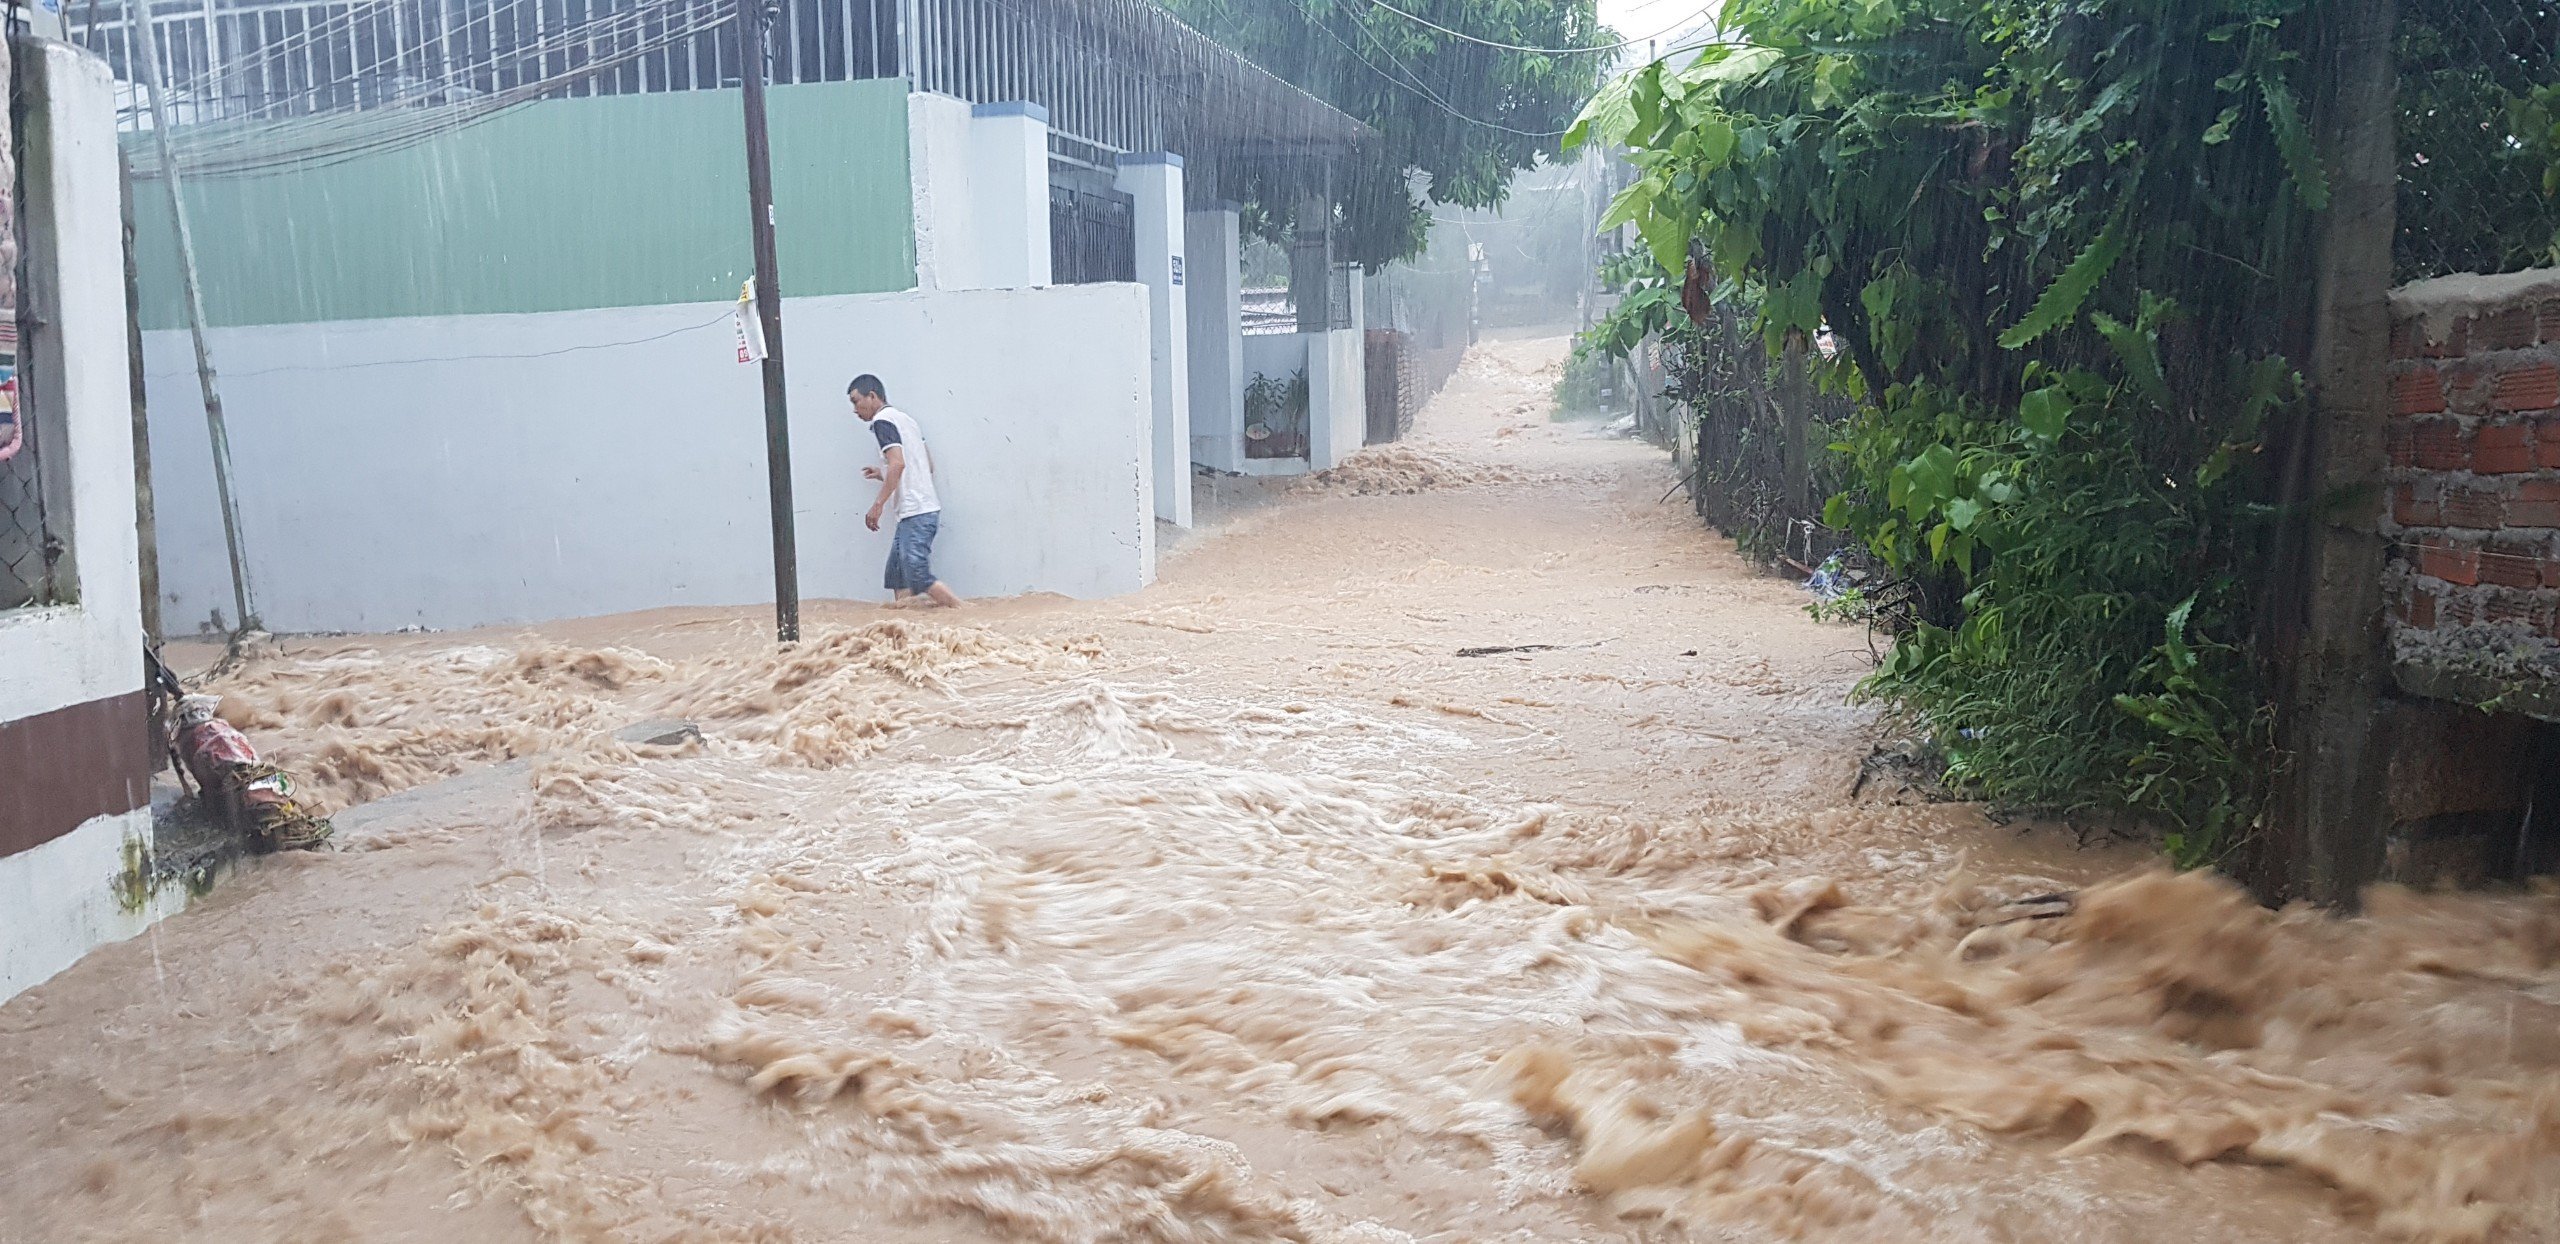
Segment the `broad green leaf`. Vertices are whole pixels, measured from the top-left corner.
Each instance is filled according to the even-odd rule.
[[[1685,87],[1694,88],[1713,83],[1729,83],[1747,81],[1783,58],[1776,47],[1716,45],[1702,50],[1697,58],[1678,74]]]
[[[1597,232],[1604,234],[1629,222],[1650,211],[1660,185],[1649,177],[1637,181],[1616,196],[1598,223]]]
[[[1941,444],[1932,446],[1906,464],[1911,484],[1911,494],[1916,508],[1923,506],[1933,509],[1951,496],[1957,463],[1956,455],[1950,447]]]
[[[1610,79],[1589,101],[1562,137],[1561,144],[1564,151],[1573,152],[1594,136],[1611,145],[1622,143],[1634,127],[1636,120],[1632,95],[1636,73],[1630,72]]]
[[[2330,188],[2326,173],[2319,160],[2312,138],[2289,88],[2272,70],[2261,72],[2258,79],[2269,119],[2290,177],[2305,206],[2315,211],[2326,209]]]
[[[2222,111],[2215,122],[2205,133],[2202,140],[2205,145],[2216,145],[2226,141],[2231,137],[2232,130],[2241,114],[2241,107],[2233,104]]]
[[[1948,523],[1960,532],[1969,531],[1985,510],[1981,503],[1969,498],[1957,498],[1947,503],[1945,507]]]
[[[1652,250],[1657,261],[1666,273],[1677,273],[1686,269],[1691,231],[1690,223],[1673,214],[1656,209],[1649,212],[1637,222],[1639,232]]]
[[[2061,436],[2072,407],[2072,401],[2059,386],[2049,386],[2028,392],[2021,398],[2019,410],[2021,422],[2029,433],[2047,441],[2057,440]]]
[[[2001,335],[1998,344],[2005,349],[2021,348],[2072,318],[2078,309],[2119,258],[2125,245],[2121,216],[2111,221],[2095,240],[2043,291],[2026,317]]]
[[[1702,171],[1711,170],[1724,166],[1732,156],[1737,144],[1736,132],[1730,121],[1722,118],[1716,118],[1700,124],[1693,129],[1697,146],[1697,161]]]
[[[1632,81],[1630,100],[1635,119],[1634,129],[1629,136],[1630,140],[1652,138],[1661,132],[1663,97],[1661,87],[1660,65],[1656,63],[1637,70]]]

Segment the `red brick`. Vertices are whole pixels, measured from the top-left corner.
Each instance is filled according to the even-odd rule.
[[[2393,490],[2392,501],[2393,521],[2403,527],[2430,527],[2442,525],[2441,508],[2432,493],[2422,496],[2416,487],[2403,483]]]
[[[2419,345],[2418,353],[2423,357],[2436,358],[2460,358],[2468,353],[2468,320],[2457,320],[2442,341],[2427,341],[2423,321],[2413,325]]]
[[[2396,413],[2403,415],[2438,413],[2446,409],[2442,378],[2435,367],[2423,367],[2398,375],[2392,380]]]
[[[2526,427],[2520,424],[2495,424],[2481,427],[2474,432],[2471,453],[2471,470],[2483,474],[2512,474],[2535,470],[2534,451],[2528,439]]]
[[[2511,540],[2491,541],[2482,556],[2480,566],[2481,582],[2503,586],[2530,589],[2541,587],[2545,570],[2541,545]]]
[[[2506,507],[2505,520],[2508,526],[2545,528],[2560,527],[2560,480],[2537,479],[2524,481]]]
[[[2472,322],[2471,340],[2472,348],[2486,350],[2505,350],[2529,347],[2536,342],[2536,319],[2534,309],[2527,307],[2518,307],[2477,318]]]
[[[2442,501],[2443,522],[2446,526],[2488,531],[2515,522],[2512,505],[2504,502],[2497,492],[2481,487],[2463,487],[2448,490]],[[2560,501],[2554,501],[2554,508],[2560,511]]]
[[[2404,320],[2393,323],[2389,339],[2389,351],[2392,358],[2401,360],[2418,358],[2418,323],[2414,320]]]
[[[2560,342],[2560,298],[2543,302],[2537,309],[2537,337],[2544,342]]]
[[[2420,549],[2418,567],[2421,574],[2449,583],[2466,586],[2478,584],[2480,566],[2479,549],[2475,546],[2459,545],[2440,539],[2428,539]]]
[[[2469,455],[2463,443],[2461,425],[2452,419],[2424,419],[2413,423],[2411,430],[2414,464],[2425,470],[2446,471],[2467,469],[2470,464]]]
[[[2536,411],[2560,407],[2560,368],[2548,363],[2540,363],[2504,373],[2498,377],[2492,397],[2492,405],[2500,411]]]
[[[2547,415],[2534,420],[2538,463],[2544,469],[2560,469],[2560,415]]]
[[[2477,604],[2472,596],[2463,594],[2445,596],[2439,604],[2439,628],[2457,628],[2470,626],[2479,621]]]
[[[2412,429],[2406,423],[2394,422],[2386,426],[2386,451],[2390,465],[2398,467],[2414,466],[2414,443]]]
[[[2415,629],[2432,630],[2437,624],[2437,598],[2433,592],[2413,587],[2402,600],[2401,618]]]

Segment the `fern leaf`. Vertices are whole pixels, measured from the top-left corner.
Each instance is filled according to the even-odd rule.
[[[2027,315],[1999,337],[1998,344],[2006,350],[2022,347],[2071,319],[2118,259],[2126,245],[2121,217],[2110,221],[2103,231],[2039,296]]]
[[[2092,322],[2117,355],[2140,393],[2162,411],[2176,411],[2177,405],[2168,385],[2152,334],[2141,327],[2121,322],[2103,313],[2092,313]]]
[[[2291,91],[2279,77],[2271,72],[2261,72],[2258,79],[2269,120],[2288,173],[2305,205],[2315,211],[2326,209],[2329,197],[2329,185],[2325,170],[2319,161],[2313,140]]]

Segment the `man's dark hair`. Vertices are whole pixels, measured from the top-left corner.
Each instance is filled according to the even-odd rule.
[[[848,396],[867,395],[875,397],[885,402],[887,399],[884,385],[876,375],[865,373],[854,378],[848,387]]]

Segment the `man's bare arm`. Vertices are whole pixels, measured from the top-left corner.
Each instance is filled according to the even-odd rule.
[[[881,475],[882,485],[878,496],[866,517],[866,526],[877,531],[882,516],[897,493],[905,468],[902,446],[892,444],[884,448],[883,453],[886,469]]]

